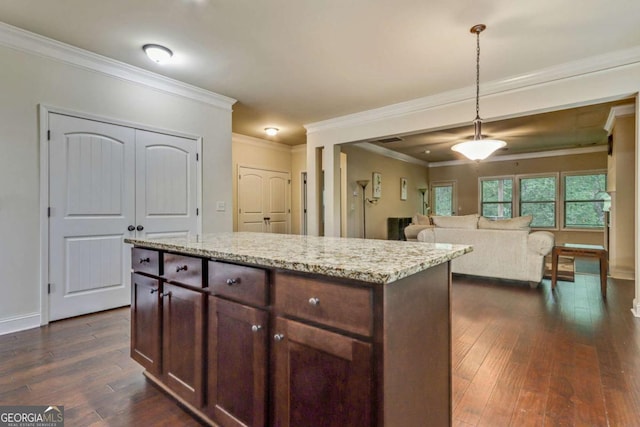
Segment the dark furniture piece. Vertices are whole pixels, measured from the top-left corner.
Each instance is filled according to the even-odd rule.
[[[607,251],[604,247],[597,245],[589,245],[573,244],[565,243],[567,244],[554,246],[552,253],[552,289],[555,289],[558,275],[558,256],[579,257],[591,257],[599,259],[601,289],[602,297],[606,300],[607,284]]]
[[[404,228],[413,222],[411,217],[389,217],[387,220],[387,240],[406,240],[404,233]]]

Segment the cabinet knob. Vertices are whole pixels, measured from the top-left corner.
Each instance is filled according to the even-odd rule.
[[[149,257],[146,258],[140,258],[139,262],[141,263],[139,264],[147,263],[151,262]]]
[[[142,225],[139,225],[136,227],[137,231],[141,231],[145,229],[144,228]]]
[[[251,329],[253,333],[254,332],[257,332],[261,330],[262,328],[262,326],[260,325],[252,325]]]
[[[321,303],[320,302],[319,298],[313,297],[308,300],[308,303],[313,306],[317,306]]]
[[[284,335],[282,334],[275,334],[274,336],[274,340],[278,342],[282,341],[284,339]]]
[[[128,231],[133,231],[135,230],[135,226],[131,225],[130,225],[127,227]]]
[[[188,266],[186,265],[182,265],[184,266],[177,266],[176,271],[177,272],[183,271],[187,271],[188,270]]]
[[[158,289],[153,289],[153,287],[150,291],[150,294],[155,294],[153,293],[158,292]]]
[[[226,284],[229,286],[233,286],[233,285],[237,284],[239,279],[234,279],[230,278],[226,280]]]
[[[164,298],[166,296],[171,297],[172,294],[170,290],[169,292],[164,292],[159,294],[161,298]]]

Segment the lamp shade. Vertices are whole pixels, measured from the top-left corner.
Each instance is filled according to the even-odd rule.
[[[451,149],[462,154],[471,160],[484,160],[494,152],[499,149],[505,146],[506,142],[500,140],[486,139],[478,139],[455,144]]]

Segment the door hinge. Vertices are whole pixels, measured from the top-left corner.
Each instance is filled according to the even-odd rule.
[[[47,293],[50,294],[51,292],[51,285],[52,284],[48,283]]]
[[[240,180],[241,179],[241,175],[238,175],[238,179]]]
[[[196,216],[200,215],[199,214],[199,208],[197,208],[196,211]]]
[[[49,130],[47,130],[47,140],[50,141],[51,137],[51,131]]]
[[[291,209],[288,209],[288,213],[291,213]]]
[[[291,184],[291,179],[289,179],[288,182],[288,184]]]
[[[196,161],[199,161],[199,153],[196,153]]]
[[[51,215],[51,207],[48,207],[47,210],[47,217],[50,217]]]
[[[242,212],[242,210],[240,208],[239,211],[240,215]]]

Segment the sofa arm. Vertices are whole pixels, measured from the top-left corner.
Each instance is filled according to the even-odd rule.
[[[417,236],[417,241],[421,242],[430,243],[436,243],[436,239],[435,234],[434,227],[420,226],[423,227]]]
[[[555,243],[555,239],[554,235],[550,232],[546,231],[537,231],[529,234],[527,244],[529,251],[535,253],[539,255],[544,256],[550,253]]]
[[[434,227],[431,225],[424,225],[410,224],[409,226],[405,227],[404,231],[405,237],[407,241],[417,241],[417,237],[420,232],[425,229],[432,228]]]

